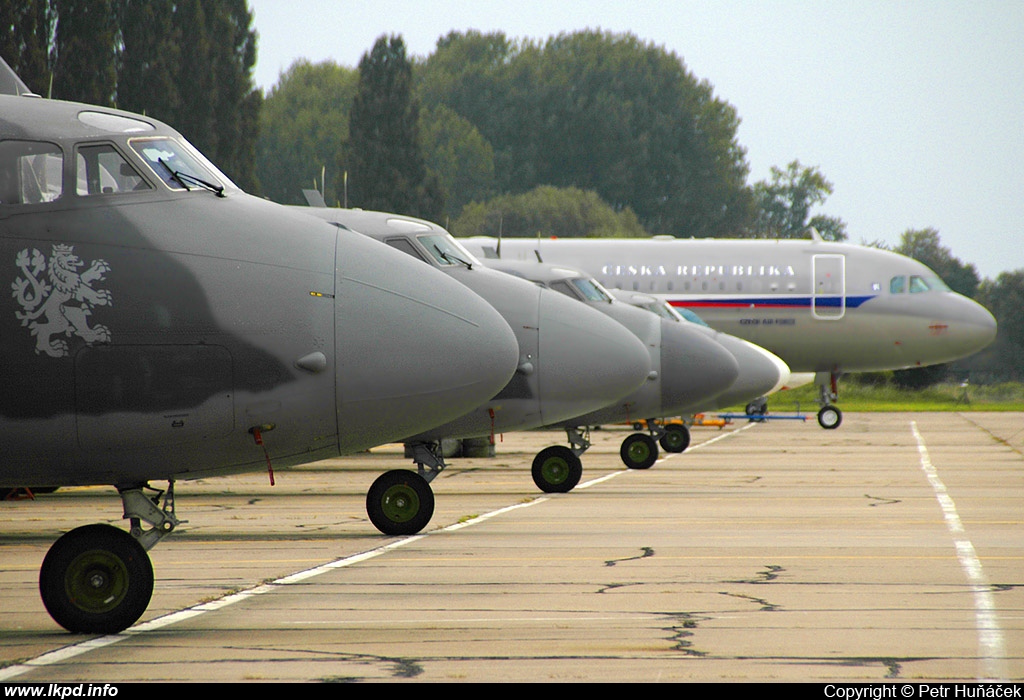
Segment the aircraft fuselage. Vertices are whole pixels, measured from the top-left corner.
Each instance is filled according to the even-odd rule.
[[[888,251],[848,244],[806,240],[766,240],[656,239],[502,239],[500,252],[503,259],[535,259],[538,251],[544,262],[568,265],[587,272],[608,288],[636,291],[668,300],[673,306],[692,309],[713,328],[754,343],[781,357],[794,372],[853,372],[911,368],[956,360],[986,347],[995,337],[995,321],[989,312],[975,302],[947,289],[935,273],[917,261]],[[463,241],[470,250],[484,257],[496,255],[497,239],[471,238]]]

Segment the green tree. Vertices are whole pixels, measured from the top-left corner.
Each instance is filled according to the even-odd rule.
[[[292,64],[266,96],[260,115],[260,134],[257,147],[257,164],[264,195],[275,201],[287,204],[305,204],[302,189],[319,189],[328,205],[345,205],[344,176],[339,164],[344,160],[343,145],[348,133],[350,109],[357,89],[359,75],[356,70],[340,66],[332,62],[313,64],[306,60],[299,60]]]
[[[998,324],[997,337],[990,351],[985,352],[986,362],[981,366],[990,380],[1003,381],[1024,381],[1024,269],[1001,273],[995,281],[985,280],[978,287],[977,300],[991,311]]]
[[[428,169],[437,175],[445,192],[446,218],[457,218],[469,202],[486,200],[494,194],[495,179],[494,151],[491,145],[471,123],[443,104],[422,110],[420,119],[423,149]]]
[[[116,88],[116,72],[117,32],[115,7],[112,0],[53,0],[56,17],[56,26],[52,50],[53,80],[53,98],[80,102],[101,106],[113,106]]]
[[[841,241],[846,240],[845,223],[837,218],[821,215],[810,216],[811,209],[825,201],[833,192],[833,186],[817,168],[803,166],[795,159],[783,170],[772,166],[770,180],[757,182],[753,189],[757,216],[753,228],[750,232],[751,237],[778,239],[797,239],[808,238],[808,229],[815,228],[824,240]]]
[[[175,0],[120,0],[119,22],[121,38],[121,49],[118,60],[117,105],[121,109],[146,114],[171,124],[177,124],[181,103],[179,92],[180,29],[174,22]]]
[[[49,95],[50,72],[48,55],[53,24],[51,6],[49,0],[5,0],[0,6],[0,54],[12,69],[34,93],[44,96]]]
[[[517,195],[505,194],[484,203],[473,203],[465,207],[462,214],[451,226],[452,234],[463,237],[481,235],[517,237],[556,236],[563,238],[578,237],[642,237],[647,235],[633,212],[627,208],[617,212],[592,191],[585,191],[575,188],[557,188],[550,186],[540,186],[529,192]]]
[[[745,182],[749,170],[735,136],[739,121],[733,108],[714,96],[711,85],[697,80],[676,55],[626,34],[584,31],[552,37],[543,43],[511,41],[502,34],[452,33],[442,39],[419,73],[425,104],[445,104],[473,124],[494,148],[498,191],[521,193],[542,185],[593,190],[614,209],[631,208],[650,232],[690,236],[726,235],[749,226],[753,212],[751,194]]]
[[[382,37],[375,42],[373,49],[362,57],[359,66],[359,82],[349,119],[349,133],[342,170],[348,172],[349,204],[363,208],[395,212],[440,222],[444,208],[443,194],[438,178],[428,174],[421,148],[419,133],[419,105],[412,92],[412,65],[406,56],[404,41],[398,36]]]
[[[135,89],[142,77],[129,73],[125,99],[131,99],[136,110],[149,112],[151,100],[156,100],[154,111],[172,110],[173,117],[163,117],[239,185],[250,192],[259,193],[259,184],[255,168],[255,145],[258,134],[258,117],[263,94],[253,87],[252,72],[256,58],[256,33],[251,28],[252,16],[244,0],[229,0],[214,3],[203,0],[177,0],[173,5],[173,15],[168,26],[164,5],[147,12],[140,8],[130,16],[139,23],[129,27],[129,32],[166,31],[162,36],[151,35],[148,39],[158,42],[167,40],[176,42],[177,64],[164,73],[158,64],[153,75],[164,81],[173,74],[174,94],[160,95],[145,88]]]
[[[216,97],[215,73],[211,68],[212,39],[210,35],[207,11],[216,7],[199,0],[180,0],[174,9],[173,30],[180,39],[178,47],[180,57],[176,75],[177,81],[188,80],[180,94],[180,109],[171,125],[179,131],[218,166],[222,165],[218,158],[217,117],[215,113]]]
[[[958,258],[954,256],[949,248],[942,245],[938,231],[932,227],[919,230],[908,229],[901,236],[899,244],[894,247],[894,251],[912,258],[924,264],[938,274],[943,281],[954,291],[971,298],[975,296],[980,280],[975,266],[970,263],[964,263]]]
[[[262,92],[254,88],[252,74],[257,58],[257,35],[252,26],[252,15],[245,0],[219,0],[208,5],[214,10],[207,15],[211,40],[210,66],[214,74],[213,109],[217,139],[215,154],[218,166],[245,190],[258,194],[260,188],[255,169],[255,151],[259,127],[259,112],[263,98]]]

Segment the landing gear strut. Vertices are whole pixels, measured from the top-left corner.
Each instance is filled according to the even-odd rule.
[[[817,415],[817,419],[820,426],[825,429],[833,429],[838,428],[842,421],[842,411],[832,403],[838,399],[837,384],[839,375],[835,373],[816,373],[815,382],[819,390],[819,403],[821,407]]]
[[[378,530],[387,535],[409,535],[418,533],[429,523],[434,511],[434,496],[429,483],[446,467],[439,443],[415,443],[409,446],[413,452],[413,460],[417,465],[417,472],[401,469],[392,470],[384,473],[373,482],[366,496],[366,510],[371,521]]]
[[[73,633],[112,634],[120,632],[135,623],[148,607],[154,587],[154,573],[147,552],[181,522],[174,515],[173,482],[170,483],[162,508],[156,506],[163,491],[150,498],[143,494],[144,485],[119,489],[124,507],[124,517],[131,520],[131,534],[107,524],[95,524],[77,528],[60,537],[49,550],[40,569],[39,584],[41,596],[46,609],[58,624]],[[144,532],[140,524],[143,520],[153,527]]]

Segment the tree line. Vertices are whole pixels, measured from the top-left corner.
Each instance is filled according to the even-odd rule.
[[[450,32],[425,59],[409,59],[401,36],[381,36],[355,68],[299,60],[289,67],[265,96],[252,85],[258,38],[245,0],[8,0],[0,9],[0,53],[36,93],[150,114],[173,125],[247,191],[284,203],[304,203],[304,190],[317,189],[328,204],[393,211],[434,220],[458,235],[641,236],[803,238],[812,226],[827,240],[846,240],[846,224],[839,218],[814,212],[834,190],[820,170],[793,160],[761,182],[749,184],[746,152],[737,139],[739,115],[673,53],[630,35],[588,30],[557,35],[542,41],[513,39],[500,32]],[[928,264],[955,290],[987,304],[1001,325],[996,345],[973,362],[972,370],[990,379],[1024,380],[1023,271],[981,281],[973,265],[962,262],[941,244],[937,230],[905,231],[895,250]],[[920,382],[921,372],[901,381]]]

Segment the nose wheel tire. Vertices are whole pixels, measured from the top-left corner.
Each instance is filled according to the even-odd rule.
[[[636,433],[629,436],[624,440],[620,449],[620,456],[625,465],[631,469],[648,469],[656,462],[658,455],[657,443],[648,434]]]
[[[409,535],[418,533],[428,524],[434,512],[434,496],[428,482],[416,472],[398,469],[386,472],[376,479],[367,493],[366,509],[371,522],[383,533],[389,535]]]
[[[543,491],[547,493],[565,493],[571,491],[579,482],[582,476],[582,462],[567,446],[551,446],[538,453],[532,464],[532,474],[535,484]]]
[[[660,437],[659,441],[660,447],[667,452],[676,453],[681,453],[685,451],[690,443],[691,436],[687,427],[679,424],[670,424],[663,426],[666,432]]]
[[[44,605],[55,621],[71,633],[110,634],[121,632],[136,622],[148,607],[154,584],[152,564],[143,546],[128,533],[110,525],[96,524],[73,529],[57,540],[47,553],[40,569],[39,586]]]
[[[830,405],[826,405],[821,408],[817,415],[817,419],[821,427],[825,429],[833,429],[838,428],[842,421],[842,413],[837,407]]]

